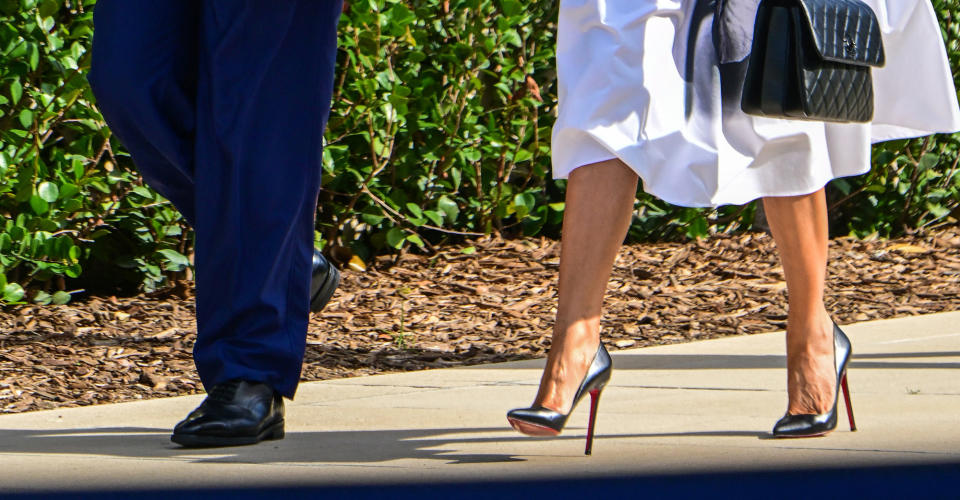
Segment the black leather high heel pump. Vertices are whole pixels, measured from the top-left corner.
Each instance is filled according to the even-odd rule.
[[[844,395],[846,409],[851,431],[856,431],[856,427],[850,398],[846,375],[846,367],[852,354],[852,347],[850,341],[840,328],[834,323],[834,358],[837,376],[837,382],[835,388],[835,400],[832,408],[828,413],[820,414],[813,414],[785,415],[775,425],[772,432],[774,437],[791,438],[821,436],[837,428],[837,402],[841,388]]]
[[[558,435],[564,427],[570,414],[585,394],[589,393],[591,397],[591,408],[585,454],[590,455],[592,451],[592,446],[597,410],[600,394],[610,379],[612,368],[612,359],[601,342],[593,360],[576,393],[569,413],[565,414],[540,406],[511,410],[507,415],[508,420],[513,428],[520,432],[524,432],[521,425],[532,426],[543,431],[533,435]]]

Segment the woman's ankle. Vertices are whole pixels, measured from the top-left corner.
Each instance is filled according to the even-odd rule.
[[[798,353],[802,351],[815,352],[825,347],[832,349],[833,341],[833,322],[826,310],[822,308],[820,312],[812,314],[790,314],[787,325],[787,349],[788,355],[794,352]]]
[[[558,318],[553,330],[553,334],[550,346],[561,345],[565,348],[585,348],[591,346],[596,347],[600,339],[600,322],[599,318],[580,318],[565,320]]]
[[[535,404],[543,406],[562,413],[566,411],[580,382],[587,371],[595,353],[599,342],[599,320],[588,319],[573,321],[554,328],[554,335]]]

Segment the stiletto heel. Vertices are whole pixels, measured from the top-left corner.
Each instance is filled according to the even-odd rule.
[[[850,393],[848,386],[847,377],[846,373],[844,373],[841,380],[841,387],[843,391],[844,399],[851,432],[853,432],[857,430],[855,422],[854,415],[851,402]]]
[[[856,431],[846,378],[846,367],[852,355],[852,347],[850,341],[838,326],[834,323],[834,359],[837,377],[834,404],[829,412],[821,414],[807,414],[793,415],[787,414],[776,423],[772,432],[775,437],[810,437],[821,436],[835,429],[837,425],[837,404],[840,391],[843,390],[851,431]]]
[[[591,406],[589,423],[585,451],[585,455],[591,455],[592,451],[593,436],[594,434],[596,417],[600,394],[601,394],[601,390],[595,389],[590,391],[591,401]]]
[[[552,436],[559,435],[566,423],[569,416],[582,398],[589,393],[591,397],[591,409],[585,454],[590,455],[592,451],[592,445],[595,427],[596,416],[601,392],[609,381],[612,371],[612,360],[609,354],[601,342],[593,360],[576,393],[569,413],[564,414],[538,405],[527,408],[510,410],[507,415],[508,420],[513,428],[522,433],[537,436]]]

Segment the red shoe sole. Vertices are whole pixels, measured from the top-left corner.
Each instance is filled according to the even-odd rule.
[[[544,436],[548,437],[560,435],[560,432],[551,428],[516,419],[508,418],[508,420],[514,429],[523,434],[531,436]]]

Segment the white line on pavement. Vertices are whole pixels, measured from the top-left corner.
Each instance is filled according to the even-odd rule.
[[[943,338],[956,337],[960,336],[960,333],[932,336],[913,338],[902,339],[887,341],[879,342],[879,344],[895,344],[902,343],[935,339]]]

